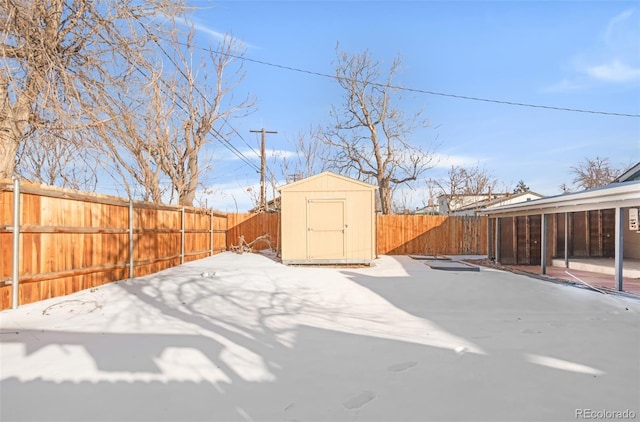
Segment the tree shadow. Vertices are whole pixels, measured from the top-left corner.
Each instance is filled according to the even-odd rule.
[[[289,268],[261,256],[226,253],[140,278],[103,287],[88,297],[109,298],[80,306],[76,303],[34,306],[25,323],[2,321],[2,345],[2,420],[299,420],[508,419],[518,410],[536,420],[550,414],[537,412],[538,401],[520,402],[520,394],[533,394],[550,373],[533,371],[516,352],[497,350],[492,339],[501,333],[480,323],[470,324],[479,306],[489,316],[508,319],[523,311],[516,302],[506,310],[515,314],[491,314],[501,297],[470,307],[479,297],[470,288],[453,273],[441,280],[421,264],[400,256],[391,272],[383,266],[350,270]],[[467,338],[492,352],[488,355],[455,353],[456,344],[445,341]],[[523,333],[518,321],[512,319],[508,335],[529,335],[528,345],[535,345],[534,335]],[[552,379],[563,388],[576,385],[577,375]],[[434,347],[435,326],[450,335]],[[586,395],[572,395],[561,407],[576,406]],[[600,393],[612,383],[585,388],[588,393]],[[496,276],[492,282],[507,286],[514,283]],[[507,406],[500,410],[493,409],[506,397]],[[35,318],[41,308],[49,313]],[[496,388],[486,388],[487,382],[495,383]],[[460,399],[469,406],[456,406]]]

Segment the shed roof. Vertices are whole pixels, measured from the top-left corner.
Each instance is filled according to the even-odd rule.
[[[616,183],[597,188],[575,193],[559,195],[490,209],[482,214],[492,217],[504,217],[524,215],[547,214],[605,209],[620,207],[640,207],[640,181],[630,181],[626,182]]]
[[[352,178],[341,175],[328,171],[326,171],[297,181],[286,185],[279,188],[278,191],[282,192],[290,189],[294,189],[306,184],[314,180],[322,178],[333,178],[339,181],[350,183],[358,186],[363,189],[368,189],[373,190],[378,189],[378,187]]]

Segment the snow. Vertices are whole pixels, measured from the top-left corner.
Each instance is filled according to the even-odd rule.
[[[438,271],[406,256],[381,256],[372,267],[322,267],[284,266],[268,255],[225,253],[146,276],[0,312],[0,344],[1,420],[455,420],[574,420],[577,409],[631,410],[640,415],[640,303],[634,299],[613,296],[484,268],[478,273]]]

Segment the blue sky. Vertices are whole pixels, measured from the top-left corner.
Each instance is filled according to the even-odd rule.
[[[191,19],[198,28],[196,42],[203,47],[217,42],[219,34],[229,32],[246,43],[245,58],[332,75],[336,42],[346,52],[357,53],[367,50],[386,68],[398,54],[404,62],[394,84],[414,89],[463,96],[547,106],[640,115],[640,4],[636,1],[569,2],[349,1],[192,1],[196,8]],[[408,112],[422,110],[432,126],[412,134],[412,143],[435,150],[439,160],[436,167],[427,171],[414,187],[399,193],[410,207],[422,206],[428,199],[424,189],[424,179],[443,177],[451,164],[483,167],[501,182],[499,186],[513,189],[521,178],[535,192],[545,195],[560,194],[560,184],[573,182],[570,167],[587,157],[603,156],[618,168],[640,161],[640,118],[522,107],[407,91],[398,106]],[[240,136],[229,138],[243,153],[258,165],[259,159],[247,144],[258,150],[259,137],[249,131],[262,128],[279,132],[266,138],[269,151],[291,152],[296,135],[312,126],[328,124],[331,105],[341,103],[341,91],[335,82],[328,78],[249,61],[245,62],[246,78],[236,92],[256,95],[259,108],[247,117],[230,121]],[[203,178],[213,191],[206,205],[224,211],[245,210],[252,206],[248,188],[257,189],[258,174],[219,144],[215,144],[213,171]],[[278,166],[273,157],[268,165]]]

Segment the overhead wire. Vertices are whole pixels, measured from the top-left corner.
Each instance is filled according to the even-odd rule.
[[[217,137],[216,139],[225,147],[240,159],[255,170],[257,173],[261,169],[254,163],[243,153],[216,129],[212,127],[211,130]],[[179,73],[187,80],[189,79],[183,70],[158,41],[159,37],[150,33],[146,26],[141,22],[139,18],[135,18],[143,29],[157,45],[165,56],[169,59]],[[244,139],[234,127],[229,122],[224,116],[222,117],[225,122],[244,142],[256,155],[259,159],[260,156]],[[213,105],[204,93],[200,90],[198,86],[194,85],[193,87],[195,92],[212,107]],[[175,95],[185,104],[188,102],[178,94]],[[176,104],[181,110],[186,111],[181,105],[176,103]],[[203,50],[203,48],[195,46],[189,46]],[[181,45],[188,46],[187,44],[183,43],[178,43]],[[142,72],[142,70],[137,66],[138,71]],[[166,81],[162,80],[164,84],[167,85]],[[161,38],[165,41],[169,41],[168,40]]]
[[[372,82],[371,85],[403,91],[458,99],[491,103],[513,106],[534,108],[570,112],[594,114],[623,117],[640,118],[640,114],[622,113],[605,111],[554,106],[511,101],[433,91],[429,90]],[[327,78],[333,80],[345,79],[338,76],[316,71],[289,66],[246,57],[182,42],[171,41],[186,47],[222,55],[244,61],[300,73]],[[257,171],[261,169],[216,129],[212,128],[217,140],[225,147],[245,163]],[[144,24],[138,20],[141,26],[175,67],[177,71],[181,73],[183,77],[187,78],[187,76],[175,60],[160,43],[159,39],[165,41],[169,40],[151,34]],[[229,122],[223,115],[222,119],[229,127],[247,146],[259,159],[260,155]],[[196,84],[194,89],[209,105],[213,105]],[[178,95],[181,100],[186,103],[184,99]],[[183,110],[182,106],[176,104]]]
[[[394,85],[372,82],[371,85],[404,91],[430,95],[475,101],[514,106],[544,109],[560,111],[583,113],[624,117],[640,118],[640,114],[625,113],[604,111],[554,106],[511,101],[448,93]],[[290,71],[328,78],[335,80],[345,79],[335,75],[273,63],[265,61],[232,54],[215,50],[206,50],[219,54],[225,55],[236,59]],[[194,48],[204,48],[194,46]]]

